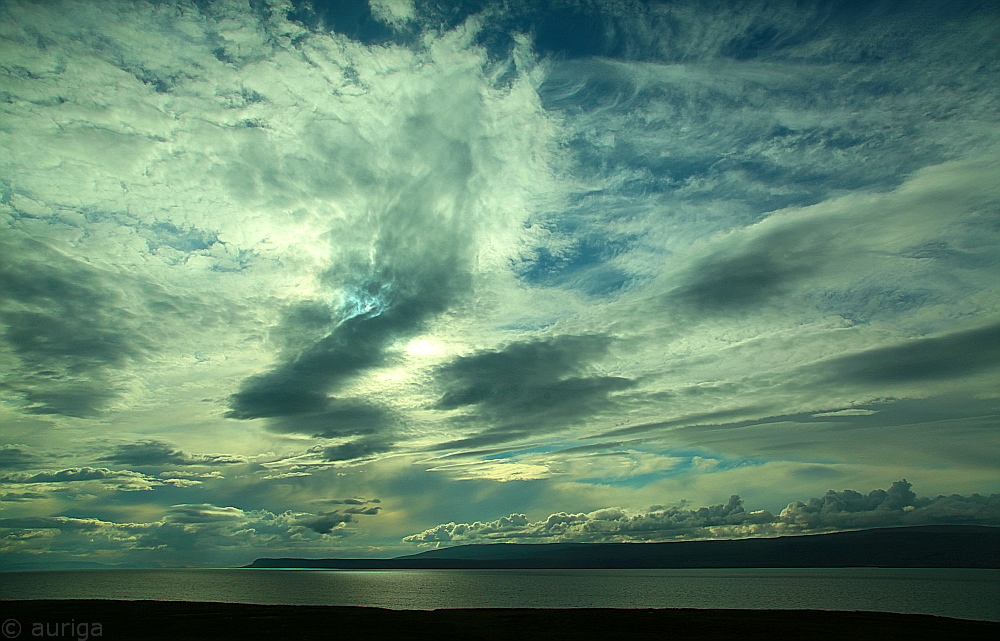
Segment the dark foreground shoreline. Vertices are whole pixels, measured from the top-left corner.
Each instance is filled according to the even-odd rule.
[[[266,605],[190,602],[87,600],[28,600],[24,601],[0,601],[0,618],[6,638],[29,639],[39,638],[133,640],[181,639],[222,641],[228,639],[296,640],[361,638],[368,639],[519,639],[592,639],[609,638],[690,640],[762,639],[874,639],[887,640],[1000,639],[1000,623],[962,620],[935,616],[863,612],[835,612],[811,610],[602,609],[447,609],[430,611],[331,606]],[[16,621],[21,633],[11,638],[11,618]],[[54,631],[59,623],[59,635],[37,635],[40,630]]]

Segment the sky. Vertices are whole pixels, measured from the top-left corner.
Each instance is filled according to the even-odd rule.
[[[672,540],[766,536],[928,523],[1000,524],[1000,7],[990,2],[537,1],[475,2],[221,0],[0,0],[0,569],[92,562],[118,566],[230,566],[265,556],[385,557],[463,543]]]

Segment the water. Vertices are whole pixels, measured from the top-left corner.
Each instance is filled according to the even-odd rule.
[[[1000,570],[970,569],[835,569],[562,570],[373,570],[351,571],[240,569],[182,570],[89,570],[0,573],[0,599],[140,599],[247,603],[363,606],[399,609],[490,608],[688,608],[857,610],[928,614],[978,620],[1000,621]]]

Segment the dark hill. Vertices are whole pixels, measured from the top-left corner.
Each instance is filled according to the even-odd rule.
[[[249,568],[396,569],[631,569],[845,567],[899,567],[1000,568],[1000,527],[949,525],[874,529],[813,535],[731,540],[687,541],[662,543],[564,544],[490,544],[457,546],[388,559],[256,559]]]

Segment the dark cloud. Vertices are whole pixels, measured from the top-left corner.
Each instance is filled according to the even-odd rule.
[[[22,502],[39,499],[48,498],[45,494],[30,492],[19,493],[13,492],[0,494],[0,502]]]
[[[478,382],[445,396],[437,406],[438,409],[451,409],[467,405],[503,409],[518,415],[532,415],[541,410],[587,402],[595,397],[604,398],[608,393],[630,387],[634,381],[620,377],[588,377],[546,381],[542,380],[508,381],[496,384],[488,383],[482,385]],[[573,409],[575,415],[581,410]]]
[[[336,511],[331,512],[298,520],[296,524],[306,527],[315,532],[322,534],[329,534],[334,530],[339,528],[346,524],[354,521],[353,514],[342,514]]]
[[[138,465],[164,465],[168,464],[179,465],[187,464],[189,457],[183,452],[176,450],[161,442],[155,441],[142,441],[134,444],[125,444],[117,446],[113,453],[105,457],[104,460],[120,463]]]
[[[372,404],[356,399],[346,400],[327,398],[321,411],[274,418],[268,425],[272,431],[305,433],[322,438],[335,438],[347,436],[376,434],[394,426],[397,420],[396,416],[387,410]]]
[[[742,311],[755,308],[788,291],[791,285],[813,274],[816,270],[818,256],[809,252],[799,252],[785,248],[761,248],[734,256],[711,257],[700,262],[693,268],[691,282],[671,292],[672,298],[701,312],[717,313]]]
[[[344,509],[345,514],[370,515],[376,515],[384,508],[376,506],[374,507],[353,507]]]
[[[815,370],[824,372],[824,376],[833,381],[861,384],[894,384],[947,380],[956,379],[1000,368],[1000,323],[984,327],[953,333],[938,337],[917,339],[893,346],[870,350],[825,361],[815,366]]]
[[[606,353],[611,342],[611,338],[595,335],[563,336],[511,344],[499,350],[487,350],[459,358],[438,370],[434,375],[445,392],[434,407],[439,410],[449,410],[467,407],[475,408],[477,418],[492,423],[492,427],[473,437],[444,444],[442,448],[478,446],[501,442],[537,433],[541,430],[564,426],[583,416],[589,416],[610,404],[609,395],[633,386],[635,381],[620,377],[582,375],[590,363]]]
[[[556,403],[563,401],[560,382],[569,374],[577,372],[591,360],[606,353],[611,339],[602,336],[588,335],[584,336],[565,336],[511,344],[499,350],[485,350],[470,356],[461,357],[439,369],[436,375],[447,391],[438,402],[437,409],[452,409],[467,405],[479,405],[495,407],[512,407],[516,410],[531,412],[543,397],[557,397]],[[570,387],[582,385],[584,381],[601,379],[571,379]]]
[[[903,480],[892,483],[888,491],[877,489],[863,495],[853,490],[836,491],[830,490],[823,497],[811,498],[806,503],[798,502],[790,504],[781,515],[788,520],[812,528],[824,526],[844,526],[844,521],[856,519],[855,515],[864,514],[869,516],[876,515],[887,519],[890,512],[894,516],[901,514],[905,508],[915,508],[917,504],[917,496],[911,489],[911,484]],[[930,504],[931,500],[925,498],[924,507]]]
[[[348,498],[346,499],[326,499],[314,501],[316,503],[335,505],[345,505],[360,506],[370,504],[377,504],[382,502],[379,498],[372,499]]]
[[[244,390],[230,397],[230,409],[226,414],[227,418],[244,419],[265,418],[281,416],[293,416],[312,413],[325,409],[329,401],[325,394],[294,389],[291,384],[279,380],[273,376],[257,377],[246,384]]]
[[[319,438],[340,438],[348,436],[363,436],[360,439],[324,449],[327,460],[340,461],[366,457],[392,450],[392,439],[387,435],[397,426],[397,417],[387,409],[360,399],[338,399],[326,396],[324,392],[293,389],[294,376],[278,384],[273,372],[268,375],[272,380],[266,383],[261,379],[254,380],[251,386],[231,399],[231,410],[226,416],[243,419],[269,417],[268,429],[278,432],[304,433]],[[264,388],[274,382],[277,387]]]
[[[228,455],[193,455],[173,448],[163,442],[152,440],[147,440],[117,446],[111,454],[103,458],[103,460],[118,463],[139,466],[188,465],[219,465],[241,463],[246,463],[246,458]]]
[[[795,470],[791,474],[796,477],[810,480],[839,478],[845,476],[845,472],[835,468],[824,465],[812,465],[807,467]]]
[[[26,448],[22,446],[9,444],[0,446],[0,470],[15,470],[26,469],[34,466],[38,462],[38,457],[28,452]]]
[[[888,490],[876,489],[865,495],[852,490],[830,491],[823,496],[791,504],[778,515],[762,510],[747,512],[739,495],[734,495],[724,504],[692,509],[681,506],[662,508],[654,506],[649,512],[631,515],[619,508],[607,508],[588,513],[556,513],[541,521],[531,522],[522,514],[513,514],[493,522],[447,523],[404,538],[406,542],[426,544],[493,542],[507,540],[606,542],[675,540],[682,538],[735,538],[904,525],[959,524],[1000,525],[1000,494],[962,496],[958,495],[918,498],[906,480],[893,482]]]
[[[800,223],[788,224],[760,235],[734,247],[725,246],[695,263],[681,279],[685,284],[668,293],[669,301],[703,314],[723,314],[750,311],[789,291],[797,282],[812,276],[829,257],[829,249],[825,247],[822,238],[829,230],[823,225],[811,220],[811,224]]]
[[[127,329],[132,315],[114,279],[86,263],[72,259],[37,241],[8,237],[0,240],[0,252],[5,256],[0,265],[0,321],[5,345],[17,357],[18,365],[4,374],[2,386],[25,398],[27,411],[38,414],[59,414],[79,417],[92,415],[118,394],[109,381],[109,374],[141,356],[146,347],[140,335]]]
[[[316,515],[309,515],[301,517],[296,521],[297,525],[303,526],[321,534],[329,534],[341,528],[348,523],[356,522],[355,515],[370,516],[377,515],[382,508],[378,506],[365,506],[372,503],[380,503],[379,499],[364,500],[360,499],[327,499],[316,503],[333,504],[344,504],[352,506],[345,509],[322,512]]]
[[[393,443],[380,437],[372,437],[368,438],[363,438],[323,449],[324,458],[329,461],[343,461],[369,457],[392,449]]]

